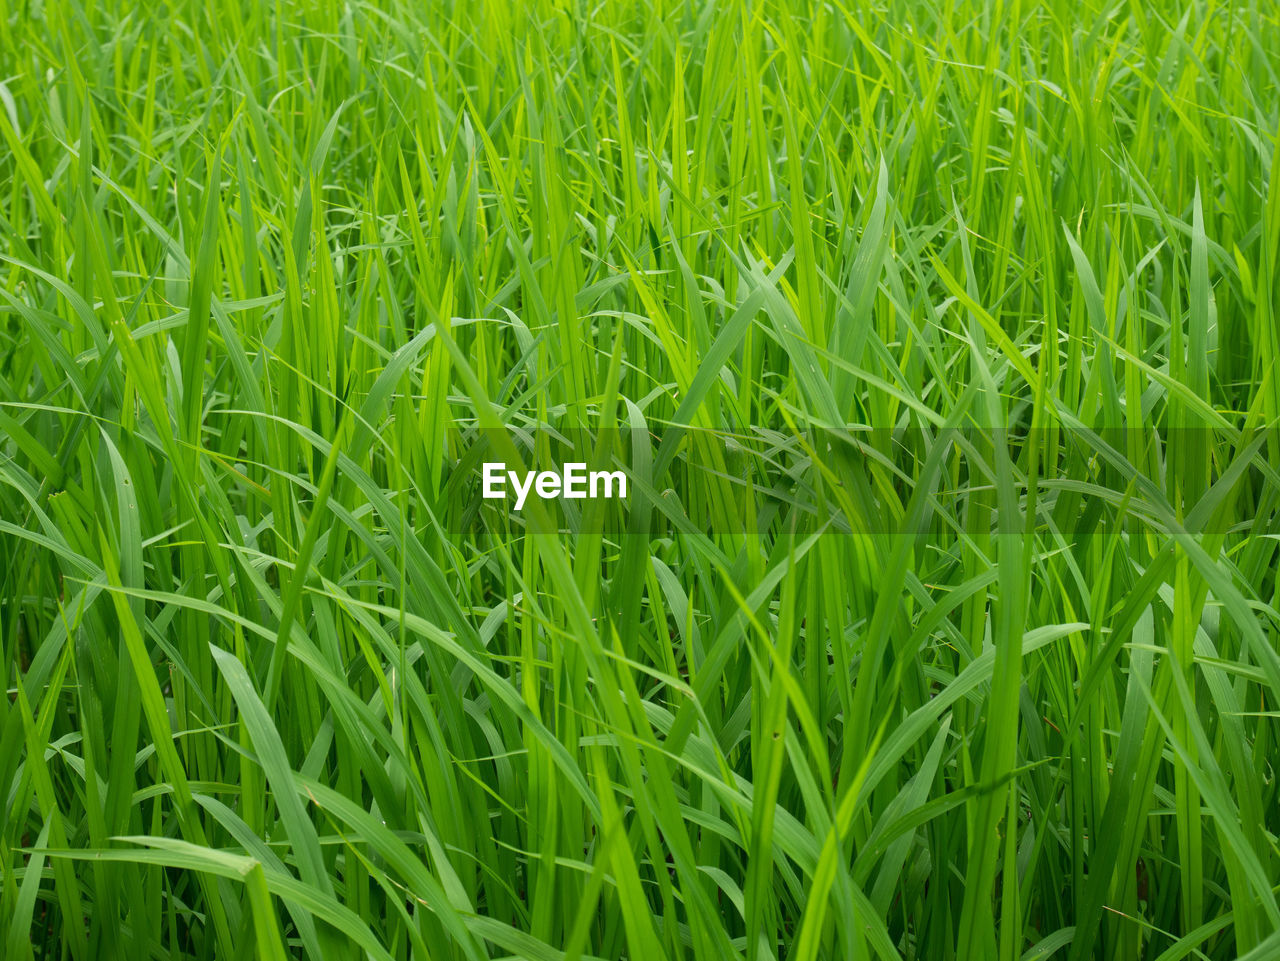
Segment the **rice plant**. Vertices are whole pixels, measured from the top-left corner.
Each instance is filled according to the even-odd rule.
[[[0,954],[3,958],[633,961],[1117,961],[1280,957],[1280,596],[1280,264],[1280,10],[1266,0],[882,0],[345,0],[140,4],[104,0],[0,0],[0,791]],[[502,479],[560,472],[549,496],[485,497],[486,464]],[[565,498],[576,471],[625,480],[626,493]]]

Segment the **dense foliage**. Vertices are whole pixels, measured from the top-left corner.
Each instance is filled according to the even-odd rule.
[[[0,0],[0,661],[0,955],[6,958],[617,959],[1268,959],[1280,954],[1277,768],[1280,347],[1276,286],[1280,228],[1280,22],[1265,0],[893,2],[374,0],[141,4],[103,0]],[[553,465],[572,431],[592,464],[625,464],[634,486],[626,502],[592,501],[551,527],[475,497],[477,457]]]

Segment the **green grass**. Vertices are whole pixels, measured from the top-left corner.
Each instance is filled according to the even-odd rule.
[[[0,644],[0,957],[50,959],[825,959],[1267,959],[1280,956],[1280,584],[1280,263],[1280,20],[1269,2],[721,2],[134,3],[0,0]],[[507,512],[476,499],[478,461],[490,457],[546,468],[572,454],[632,472],[628,502]]]

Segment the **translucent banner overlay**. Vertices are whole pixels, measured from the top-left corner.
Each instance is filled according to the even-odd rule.
[[[1280,496],[1280,431],[1130,428],[865,428],[786,430],[759,428],[731,431],[690,428],[561,429],[541,426],[509,429],[455,428],[449,432],[444,490],[452,533],[465,534],[478,526],[563,534],[761,534],[786,530],[922,536],[944,527],[970,534],[1007,534],[1050,529],[1068,519],[1075,536],[1124,530],[1131,534],[1217,534],[1274,527]]]

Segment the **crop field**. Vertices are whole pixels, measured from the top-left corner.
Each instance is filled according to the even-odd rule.
[[[1280,10],[1268,0],[794,0],[172,0],[0,0],[0,959],[488,961],[1218,961],[1280,958]]]

